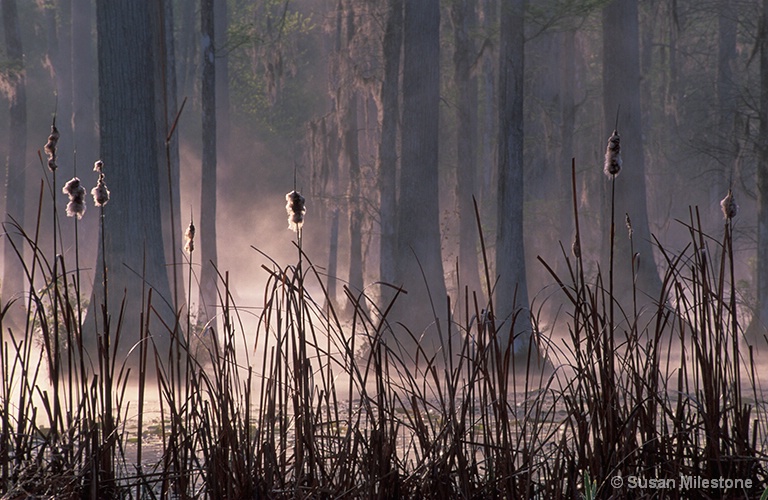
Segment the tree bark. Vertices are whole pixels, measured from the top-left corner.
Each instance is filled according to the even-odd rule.
[[[456,195],[459,217],[459,284],[471,291],[481,292],[478,264],[478,230],[474,208],[473,197],[480,198],[476,188],[477,166],[478,108],[478,82],[472,71],[473,62],[476,57],[475,45],[472,38],[477,28],[477,19],[474,2],[466,0],[454,0],[451,11],[453,19],[455,47],[454,52],[454,78],[458,93],[457,102],[458,129],[457,134],[457,178]]]
[[[110,335],[115,334],[121,303],[125,296],[125,314],[122,325],[120,353],[123,357],[139,338],[142,291],[150,287],[155,289],[153,307],[166,323],[172,325],[174,321],[173,311],[162,300],[172,301],[164,256],[158,184],[157,135],[153,78],[155,59],[149,3],[126,0],[97,1],[99,100],[99,116],[102,159],[107,183],[111,192],[111,201],[104,208],[104,254],[100,250],[93,296],[88,314],[96,314],[100,333],[106,332],[101,320],[100,307],[104,303],[112,319]],[[155,343],[163,353],[163,345],[168,346],[168,334],[159,326],[153,330]],[[102,258],[108,271],[108,303],[105,303]],[[85,325],[93,325],[95,320],[86,318]]]
[[[397,185],[397,163],[398,157],[397,138],[400,109],[399,104],[400,68],[402,41],[403,0],[389,0],[383,44],[384,72],[380,95],[378,112],[381,125],[381,137],[378,154],[378,182],[380,201],[380,221],[381,227],[379,278],[382,283],[395,284],[396,277],[397,233],[396,229]],[[392,288],[382,286],[379,306],[384,309],[392,299]]]
[[[72,12],[71,18],[72,40],[71,64],[72,70],[72,112],[73,141],[79,153],[80,158],[87,161],[86,165],[97,156],[98,140],[96,132],[95,100],[96,76],[94,69],[95,53],[91,34],[93,30],[94,8],[90,0],[72,0],[71,4]]]
[[[632,269],[632,252],[627,232],[624,226],[625,214],[629,214],[632,223],[634,251],[638,256],[635,261],[637,280],[638,298],[647,297],[657,299],[661,285],[653,254],[647,209],[645,167],[641,118],[639,29],[637,0],[614,0],[603,9],[603,75],[604,147],[614,128],[617,110],[619,114],[618,129],[621,136],[621,153],[623,160],[623,168],[615,180],[615,238],[614,261],[615,291],[618,299],[631,299],[633,282]],[[605,220],[610,221],[610,201],[611,179],[605,177],[606,197]]]
[[[174,28],[174,14],[171,0],[158,0],[152,3],[152,11],[154,26],[153,33],[155,37],[153,44],[157,49],[157,57],[155,61],[155,95],[158,130],[158,180],[162,218],[162,230],[164,237],[165,259],[169,263],[168,276],[173,291],[174,307],[177,311],[181,302],[181,287],[180,268],[182,261],[181,255],[180,178],[179,138],[178,130],[168,138],[178,110]]]
[[[446,294],[441,248],[438,176],[439,76],[439,40],[440,6],[438,0],[405,1],[403,39],[404,45],[403,82],[402,155],[399,185],[398,220],[397,282],[408,291],[407,297],[401,297],[402,322],[416,333],[425,332],[425,339],[436,339],[435,330],[426,331],[434,321],[433,308],[437,315],[443,314]]]
[[[716,139],[722,167],[716,167],[713,181],[710,185],[710,214],[712,219],[719,222],[720,207],[719,202],[726,194],[730,186],[733,174],[735,170],[738,154],[738,144],[735,134],[735,121],[738,98],[736,84],[734,80],[733,65],[736,58],[736,50],[737,18],[731,0],[720,0],[718,4],[718,54],[717,79],[718,123],[717,128],[718,134]]]
[[[768,324],[768,37],[765,30],[768,30],[768,0],[763,0],[761,13],[763,32],[759,39],[760,61],[760,94],[759,123],[760,133],[757,146],[758,152],[757,181],[758,198],[757,229],[757,303],[756,322],[753,318],[753,338],[762,338]]]
[[[199,229],[201,265],[198,324],[203,325],[215,317],[214,308],[217,301],[216,283],[217,279],[215,267],[217,260],[216,235],[217,173],[216,91],[215,60],[214,0],[201,0],[202,72],[202,147],[201,209]]]
[[[24,291],[24,279],[23,268],[13,246],[23,253],[22,241],[19,232],[10,226],[11,217],[23,225],[25,213],[24,207],[26,186],[27,108],[25,65],[16,0],[3,0],[1,5],[8,67],[7,73],[8,87],[7,91],[9,128],[8,137],[8,156],[6,160],[5,185],[5,219],[4,229],[6,236],[4,243],[4,270],[2,282],[2,306],[14,299],[22,299],[21,295]],[[23,300],[18,300],[17,304],[11,309],[4,323],[4,327],[23,327],[25,312]]]
[[[498,204],[498,224],[496,244],[496,273],[498,280],[494,309],[496,325],[503,341],[510,334],[515,335],[514,348],[517,353],[529,342],[531,328],[526,276],[523,225],[524,210],[523,145],[524,135],[523,124],[524,16],[525,0],[513,0],[502,5],[500,22],[499,67]]]

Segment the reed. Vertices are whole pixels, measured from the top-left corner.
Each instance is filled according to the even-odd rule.
[[[417,334],[388,318],[392,305],[409,297],[396,288],[391,303],[379,310],[373,297],[346,287],[343,316],[327,295],[328,279],[297,236],[297,263],[284,265],[254,248],[269,263],[262,266],[264,301],[253,329],[242,318],[250,311],[235,304],[228,273],[218,274],[218,336],[187,318],[165,325],[153,311],[154,290],[144,289],[141,311],[112,310],[100,303],[99,341],[94,351],[82,338],[81,305],[65,256],[51,255],[40,243],[41,209],[32,234],[15,225],[31,257],[16,249],[28,280],[30,317],[23,331],[0,332],[0,494],[4,500],[29,495],[46,498],[501,498],[626,497],[634,492],[610,481],[617,476],[681,480],[682,476],[752,480],[752,487],[728,493],[732,496],[755,497],[765,490],[768,425],[766,401],[755,365],[754,346],[744,343],[736,298],[731,216],[717,238],[705,235],[696,209],[679,226],[690,235],[690,244],[679,252],[657,246],[664,261],[663,286],[651,309],[618,301],[600,271],[588,276],[580,233],[578,206],[574,203],[576,238],[572,254],[563,248],[564,276],[541,259],[567,304],[545,331],[541,317],[531,317],[534,330],[527,356],[515,356],[511,339],[496,329],[489,290],[468,290],[432,305],[442,326],[439,350],[421,348]],[[117,356],[123,316],[140,314],[138,374]],[[304,200],[287,199],[292,224],[304,224]],[[159,418],[153,421],[147,411],[153,384],[157,384]],[[190,290],[192,278],[193,230],[187,229]],[[172,338],[170,350],[153,345],[158,334]],[[714,497],[723,493],[711,487],[697,493]],[[546,369],[534,365],[540,354],[548,360]],[[127,396],[135,383],[139,397]],[[572,194],[577,198],[574,165]]]

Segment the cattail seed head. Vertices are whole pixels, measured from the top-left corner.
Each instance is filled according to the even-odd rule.
[[[305,199],[301,194],[294,190],[286,194],[286,210],[288,217],[289,229],[298,232],[301,228],[303,224],[306,211],[305,204]]]
[[[85,188],[81,185],[79,178],[75,177],[66,183],[62,190],[63,193],[68,195],[70,201],[67,205],[66,210],[67,217],[77,217],[78,220],[82,218],[86,210],[85,201],[84,201],[86,192]]]
[[[97,184],[91,191],[93,197],[95,206],[101,207],[105,206],[108,202],[110,198],[110,192],[107,187],[104,181],[104,175],[100,174],[98,179]]]
[[[727,194],[725,198],[721,200],[720,205],[725,219],[731,219],[735,217],[738,213],[739,207],[736,203],[731,189],[729,189]]]
[[[196,229],[192,221],[191,220],[185,232],[185,245],[184,247],[185,251],[191,254],[194,250],[194,241]]]
[[[572,244],[571,250],[575,258],[578,259],[581,257],[581,249],[580,245],[579,240],[578,238],[575,238]]]
[[[615,129],[609,139],[605,155],[604,170],[605,176],[614,177],[620,172],[622,164],[620,140],[620,136]]]
[[[91,191],[93,197],[95,206],[102,207],[108,203],[110,198],[110,192],[105,183],[105,177],[103,171],[103,161],[97,160],[94,164],[94,171],[99,173],[97,184]]]
[[[44,151],[48,157],[48,166],[51,171],[55,171],[57,169],[56,156],[56,150],[58,141],[61,135],[55,125],[51,125],[51,133],[48,138],[48,140],[44,147]]]

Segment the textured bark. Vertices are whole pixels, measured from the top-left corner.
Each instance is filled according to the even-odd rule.
[[[523,81],[524,59],[524,0],[513,0],[502,5],[500,23],[499,70],[498,201],[498,224],[496,246],[496,273],[498,280],[496,296],[494,304],[497,327],[502,335],[515,334],[515,352],[526,346],[531,330],[526,275],[523,230],[523,204],[524,200],[523,177]],[[513,323],[513,315],[519,311],[518,315]]]
[[[380,200],[380,214],[381,228],[379,278],[382,282],[392,284],[396,282],[396,261],[397,243],[396,220],[397,192],[397,163],[398,159],[397,138],[400,109],[399,104],[400,74],[402,39],[403,0],[389,0],[387,18],[383,42],[384,73],[381,89],[378,114],[381,125],[381,136],[378,155],[378,184]],[[380,307],[386,307],[392,297],[392,289],[384,287],[381,294]]]
[[[757,185],[758,190],[757,237],[757,278],[756,276],[758,310],[756,315],[757,321],[752,330],[758,332],[753,338],[762,338],[768,323],[768,38],[764,32],[760,40],[760,80],[761,84],[759,117],[760,133],[757,146],[758,150]],[[766,29],[768,21],[768,0],[762,0],[762,26]]]
[[[162,230],[164,237],[165,259],[169,263],[168,276],[173,290],[174,308],[178,310],[181,299],[181,278],[180,266],[183,261],[181,255],[180,178],[179,135],[177,129],[172,136],[168,137],[177,113],[177,88],[174,34],[174,14],[171,0],[159,0],[152,3],[152,12],[154,27],[153,32],[154,36],[153,45],[157,48],[155,64],[155,95],[158,130],[158,180],[162,218]]]
[[[731,0],[720,0],[718,7],[718,44],[717,91],[718,108],[717,143],[722,167],[716,167],[713,181],[710,185],[710,217],[719,223],[719,215],[720,211],[719,202],[727,193],[736,165],[738,154],[738,144],[735,132],[735,124],[738,95],[738,91],[734,77],[733,66],[736,59],[736,49],[737,19]]]
[[[657,298],[661,285],[654,259],[647,211],[645,166],[641,118],[639,33],[637,0],[614,0],[603,9],[603,75],[604,147],[614,127],[617,111],[620,107],[618,130],[621,136],[621,152],[624,166],[615,181],[615,216],[616,224],[614,273],[617,298],[631,298],[632,284],[632,258],[629,240],[624,224],[625,214],[629,214],[633,228],[634,252],[640,254],[635,262],[638,288],[642,293],[637,296]],[[605,220],[610,221],[610,180],[605,176],[604,181],[608,193],[606,197]]]
[[[72,127],[73,141],[78,151],[80,160],[86,165],[97,158],[98,145],[95,104],[96,92],[96,74],[94,62],[96,58],[93,35],[94,8],[90,0],[72,0],[71,4],[72,12],[71,18],[72,40],[71,58],[72,76]]]
[[[561,144],[557,166],[557,183],[562,192],[567,192],[571,184],[571,166],[574,155],[574,132],[576,125],[576,106],[574,90],[576,86],[576,52],[575,47],[576,43],[575,30],[566,30],[560,37],[562,54],[560,72],[560,84],[561,92],[560,109],[561,115],[560,130]],[[572,214],[572,200],[570,196],[560,196],[561,201],[559,209],[561,225],[560,234],[567,249],[573,243],[574,220]],[[562,263],[562,258],[557,260]]]
[[[155,291],[153,306],[167,324],[173,324],[173,312],[163,300],[172,301],[164,257],[158,185],[157,133],[154,92],[154,53],[151,17],[148,3],[129,0],[97,2],[99,98],[99,113],[101,152],[107,183],[111,192],[110,202],[105,208],[104,254],[100,248],[93,296],[88,314],[97,314],[98,331],[104,333],[104,325],[101,320],[100,305],[105,304],[101,258],[105,260],[108,273],[108,310],[112,319],[110,334],[114,335],[121,302],[125,296],[125,306],[119,354],[125,355],[139,338],[142,291],[151,286]],[[167,343],[168,333],[153,322],[154,343],[162,350]],[[84,324],[90,328],[95,320],[87,317]]]
[[[478,265],[478,230],[474,208],[473,197],[479,198],[475,180],[477,176],[478,100],[478,82],[472,71],[472,66],[477,54],[474,42],[472,38],[477,29],[477,17],[475,11],[475,2],[467,0],[454,0],[452,6],[455,45],[454,54],[454,78],[458,93],[457,102],[458,127],[457,132],[457,178],[456,195],[459,217],[459,282],[462,287],[467,287],[470,292],[475,291],[480,292],[480,281]]]
[[[363,215],[362,211],[361,172],[358,115],[358,92],[355,81],[354,66],[352,59],[356,26],[354,4],[348,0],[344,4],[343,32],[345,36],[345,48],[341,65],[342,69],[341,76],[342,86],[340,90],[338,102],[340,117],[339,127],[342,134],[342,164],[347,166],[348,182],[347,188],[349,251],[349,267],[348,284],[353,294],[362,293],[364,284],[363,274],[362,233]]]
[[[402,154],[399,184],[398,221],[397,284],[402,284],[409,294],[401,300],[402,322],[417,334],[425,330],[433,321],[433,305],[438,315],[443,312],[446,294],[441,249],[438,176],[439,61],[439,30],[440,12],[438,0],[405,1],[403,38],[404,42],[403,80]],[[427,339],[435,337],[433,332],[425,335]]]
[[[24,206],[26,183],[27,107],[25,67],[16,0],[2,0],[1,4],[6,51],[6,56],[9,66],[7,70],[8,88],[8,115],[9,125],[5,179],[5,215],[4,268],[1,298],[3,306],[14,298],[20,299],[24,288],[23,268],[11,242],[22,252],[21,239],[17,231],[7,224],[12,218],[22,224],[24,223]],[[19,300],[14,308],[10,310],[5,322],[5,327],[14,326],[24,326],[24,310],[23,300]]]
[[[215,33],[214,9],[213,0],[201,0],[202,66],[202,148],[201,208],[199,232],[201,268],[200,281],[200,294],[198,318],[198,324],[204,324],[215,316],[214,308],[217,301],[217,275],[214,267],[217,261],[216,232],[217,176],[216,88],[215,71],[215,51],[214,47]]]
[[[495,212],[495,205],[496,191],[492,185],[492,181],[495,177],[497,153],[494,138],[498,135],[497,127],[496,88],[497,80],[495,59],[491,50],[485,50],[482,59],[482,75],[481,79],[482,93],[482,108],[480,121],[481,149],[481,194],[480,199],[484,217],[491,217]],[[496,29],[498,4],[495,0],[483,0],[481,25],[485,37],[490,37]],[[494,284],[485,284],[488,288]]]

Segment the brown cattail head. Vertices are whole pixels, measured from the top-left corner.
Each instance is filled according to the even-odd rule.
[[[286,195],[286,210],[288,217],[289,229],[298,232],[301,228],[303,224],[306,211],[305,204],[305,199],[301,194],[294,190],[287,194]]]
[[[572,244],[571,250],[575,258],[578,259],[581,257],[581,250],[580,243],[578,238],[575,238]]]
[[[91,191],[93,197],[95,206],[101,207],[105,206],[108,202],[110,198],[110,192],[107,187],[104,181],[104,175],[100,174],[98,179],[97,184]]]
[[[617,131],[615,129],[609,139],[605,154],[604,173],[610,177],[615,177],[620,172],[622,164],[621,154],[620,137]]]
[[[86,191],[82,186],[79,178],[75,177],[66,183],[62,190],[64,194],[67,194],[70,200],[66,208],[66,213],[68,217],[77,217],[78,220],[82,218],[86,210],[85,202],[84,202]]]
[[[736,203],[731,189],[729,189],[727,194],[725,198],[720,202],[721,208],[725,219],[732,219],[737,215],[739,207]]]
[[[94,163],[94,171],[99,173],[97,184],[91,191],[94,201],[95,206],[102,207],[106,205],[110,198],[110,192],[107,187],[104,180],[105,178],[103,171],[103,162],[99,160]]]
[[[51,171],[55,171],[57,167],[56,160],[56,151],[57,145],[60,135],[58,130],[55,125],[51,125],[51,133],[48,138],[48,140],[44,147],[44,150],[48,157],[48,166]]]
[[[194,241],[196,229],[192,221],[191,220],[185,232],[185,245],[184,247],[185,251],[191,254],[194,250]]]

